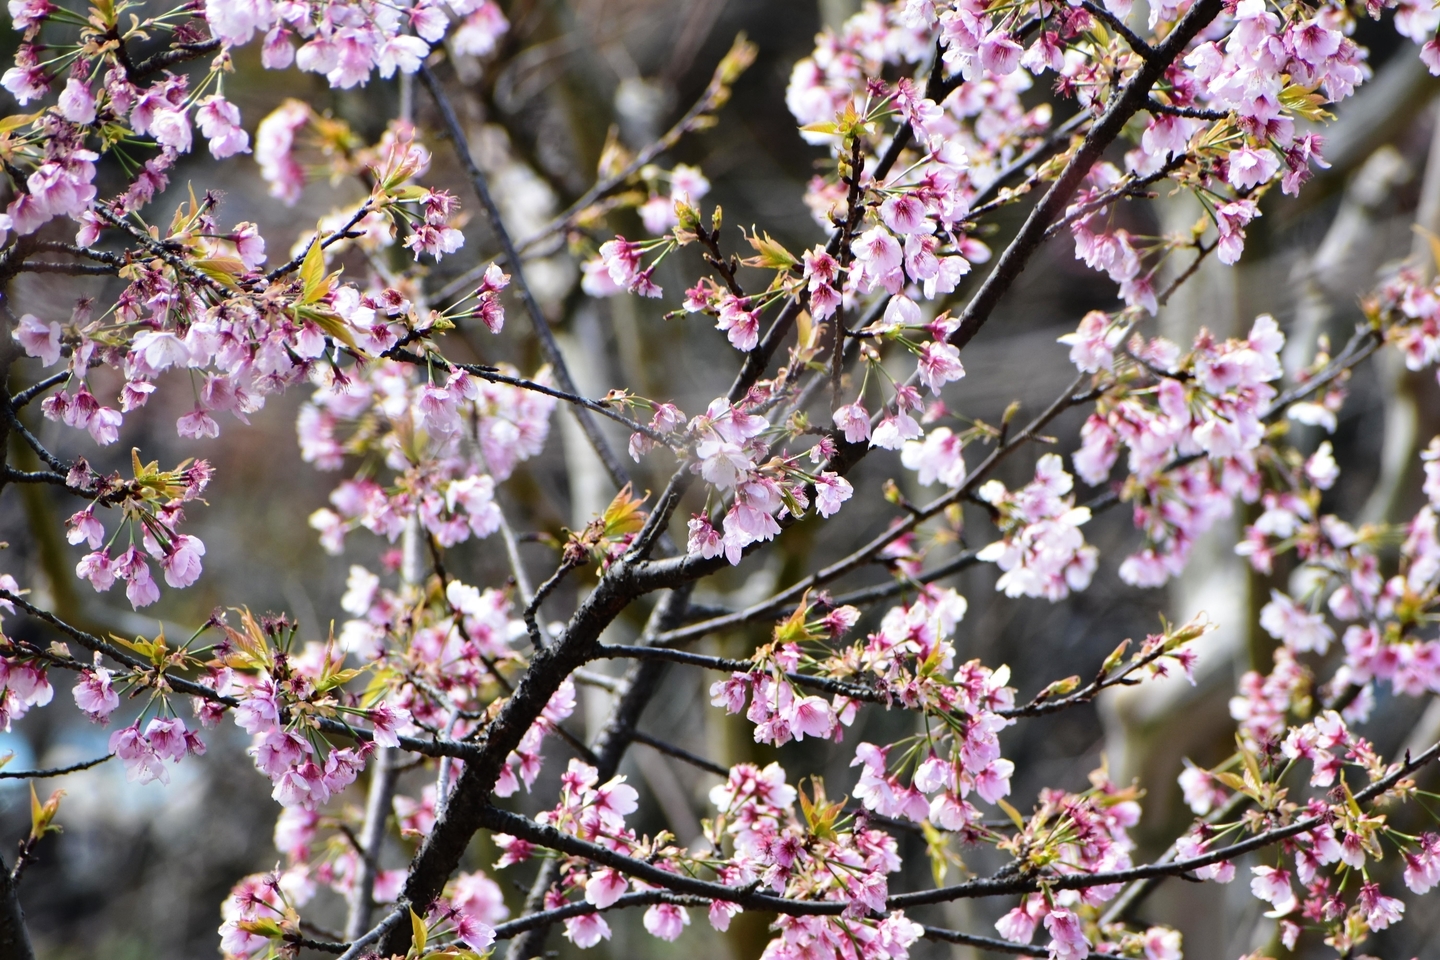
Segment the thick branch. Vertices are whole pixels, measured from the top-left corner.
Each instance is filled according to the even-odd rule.
[[[1197,0],[1166,39],[1154,50],[1092,128],[1061,174],[1027,218],[1021,229],[961,314],[959,327],[949,341],[962,349],[972,339],[1022,272],[1030,258],[1043,242],[1046,230],[1063,211],[1071,196],[1108,146],[1116,139],[1129,119],[1146,105],[1152,87],[1198,33],[1218,15],[1223,5],[1221,0]]]
[[[35,960],[35,953],[28,934],[23,910],[19,901],[16,881],[12,877],[10,869],[0,859],[0,956],[10,960]]]
[[[669,872],[649,862],[615,852],[605,845],[588,842],[531,819],[486,805],[480,812],[481,825],[556,851],[614,869],[654,885],[685,894],[736,903],[744,907],[792,915],[839,915],[849,907],[845,901],[795,900],[758,892],[758,886],[734,887]],[[899,909],[963,899],[1030,893],[1040,890],[1080,889],[1163,876],[1178,876],[1255,851],[1315,829],[1327,822],[1326,816],[1314,816],[1263,831],[1247,839],[1191,858],[1153,863],[1130,869],[1089,873],[1013,872],[931,890],[893,896],[887,899],[886,910]],[[1362,804],[1380,796],[1440,755],[1440,743],[1435,744],[1418,757],[1396,765],[1391,773],[1354,794],[1355,801]]]
[[[608,780],[617,771],[620,761],[634,736],[641,715],[660,685],[667,666],[661,662],[650,661],[634,664],[615,688],[617,698],[604,726],[595,739],[593,748],[599,777]],[[654,632],[684,619],[690,591],[684,589],[665,594],[657,604],[646,630],[647,641]],[[513,941],[507,954],[508,960],[529,960],[542,954],[550,924],[546,923],[529,929]],[[527,896],[524,911],[528,915],[542,909],[546,894],[559,878],[558,861],[550,860],[542,866]]]

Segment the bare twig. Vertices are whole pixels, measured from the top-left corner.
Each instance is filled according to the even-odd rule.
[[[1122,37],[1131,48],[1144,59],[1148,60],[1156,57],[1156,51],[1132,30],[1120,19],[1101,6],[1089,0],[1082,0],[1081,6],[1094,17]]]
[[[556,589],[570,571],[579,566],[578,562],[567,559],[561,563],[553,573],[536,590],[534,595],[524,608],[523,617],[529,637],[536,650],[543,649],[546,645],[543,632],[539,626],[537,617],[539,609],[548,595]]]
[[[15,771],[11,772],[0,770],[0,780],[7,779],[32,780],[48,779],[93,768],[113,758],[114,754],[106,755],[64,767],[24,771]]]
[[[631,739],[698,768],[722,777],[728,777],[729,771],[726,767],[708,760],[674,745],[652,737],[640,731],[634,731],[631,735]]]
[[[506,257],[515,288],[528,314],[547,360],[554,370],[561,389],[574,396],[579,396],[564,357],[546,319],[525,278],[520,258],[489,189],[488,179],[473,158],[464,131],[442,86],[428,66],[422,65],[418,74],[437,105],[445,128],[463,168],[482,204],[489,226],[499,241]],[[586,408],[572,405],[571,410],[617,489],[629,482],[629,474]]]
[[[924,938],[975,947],[992,952],[1011,954],[1019,956],[1042,957],[1050,956],[1050,948],[975,935],[923,925]]]
[[[102,264],[75,264],[45,261],[28,261],[21,265],[19,272],[81,276],[88,275],[111,276],[117,273],[118,268]]]
[[[357,881],[348,898],[347,916],[344,932],[345,939],[353,941],[361,937],[369,926],[375,884],[380,865],[380,855],[398,775],[394,748],[383,747],[376,750],[371,765],[371,775],[361,835],[358,839],[361,868]]]
[[[265,278],[268,282],[273,282],[300,268],[315,240],[319,240],[321,249],[323,250],[344,239],[353,239],[361,235],[352,230],[370,211],[373,198],[367,198],[345,224],[321,240],[318,235],[303,250],[285,263],[269,272]]]
[[[20,409],[29,403],[36,397],[53,387],[67,381],[71,375],[70,370],[64,370],[45,378],[29,387],[18,392],[10,397],[10,407],[12,411]]]

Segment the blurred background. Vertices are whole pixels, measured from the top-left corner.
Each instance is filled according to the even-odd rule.
[[[731,244],[753,223],[796,252],[825,235],[801,200],[805,182],[829,163],[823,151],[803,144],[783,100],[789,72],[823,27],[837,28],[859,5],[844,0],[506,0],[511,29],[492,58],[457,60],[461,116],[515,236],[526,237],[589,187],[611,129],[630,150],[651,142],[698,97],[735,35],[744,31],[760,51],[714,128],[688,137],[661,160],[698,165],[714,186],[704,205],[723,204]],[[1171,681],[1006,730],[1001,742],[1018,769],[1011,800],[1024,811],[1042,786],[1084,790],[1089,772],[1106,764],[1117,784],[1137,780],[1147,793],[1135,860],[1156,856],[1190,819],[1174,783],[1184,757],[1210,765],[1233,747],[1226,702],[1241,671],[1270,666],[1271,640],[1254,626],[1256,612],[1289,571],[1258,579],[1231,552],[1244,516],[1218,524],[1179,583],[1149,592],[1125,587],[1114,570],[1137,537],[1123,508],[1100,516],[1085,529],[1103,559],[1092,588],[1061,603],[1007,599],[994,591],[995,570],[977,566],[950,581],[971,603],[956,640],[960,658],[1010,664],[1022,698],[1066,674],[1090,675],[1115,644],[1204,610],[1222,626],[1206,643],[1195,686]],[[59,535],[70,506],[40,487],[11,488],[0,505],[0,568],[36,591],[36,602],[94,630],[186,636],[218,606],[290,613],[310,640],[326,636],[352,561],[372,567],[386,544],[361,531],[344,558],[327,557],[304,521],[340,479],[301,462],[293,424],[307,388],[272,398],[247,427],[225,419],[219,440],[180,441],[170,425],[191,406],[178,381],[127,422],[119,444],[100,450],[36,416],[30,424],[53,451],[119,467],[132,447],[165,464],[200,455],[217,467],[206,505],[195,504],[186,527],[208,545],[204,578],[137,615],[73,579],[78,552]],[[127,784],[121,767],[108,765],[36,788],[68,790],[59,818],[66,832],[43,844],[20,892],[41,957],[177,960],[218,954],[219,903],[239,877],[276,865],[269,784],[243,754],[247,738],[228,722],[207,735],[209,754],[178,767],[169,786]],[[1357,39],[1370,48],[1375,78],[1336,112],[1322,170],[1298,200],[1271,194],[1237,268],[1208,263],[1156,321],[1158,331],[1186,343],[1202,325],[1220,336],[1243,334],[1258,312],[1273,312],[1290,339],[1289,367],[1307,364],[1321,335],[1340,345],[1359,318],[1358,297],[1417,248],[1416,224],[1440,233],[1440,158],[1435,120],[1440,89],[1385,24],[1363,24]],[[659,275],[665,300],[589,299],[579,292],[577,261],[563,249],[528,266],[582,391],[594,397],[617,385],[695,413],[729,385],[738,356],[703,319],[663,320],[701,267],[693,252],[667,260]],[[1049,243],[964,358],[968,376],[945,394],[952,411],[994,423],[1012,400],[1034,415],[1072,379],[1066,348],[1055,343],[1089,309],[1114,307],[1112,286],[1075,259],[1068,238]],[[1386,358],[1360,367],[1333,441],[1344,472],[1325,509],[1370,521],[1410,516],[1420,501],[1416,453],[1440,427],[1434,378],[1409,376]],[[792,775],[823,774],[834,797],[853,782],[853,744],[900,736],[911,718],[866,710],[841,744],[765,748],[750,742],[749,725],[708,706],[709,674],[674,667],[640,728],[721,763],[781,759]],[[774,547],[704,585],[695,600],[739,605],[762,597],[886,526],[895,512],[876,494],[889,476],[916,500],[924,495],[893,455],[877,450],[851,475],[858,492],[839,524],[800,523]],[[220,222],[257,221],[275,262],[320,218],[362,196],[358,184],[312,182],[295,208],[268,197],[250,157],[218,165],[200,150],[184,159],[150,216],[165,219],[190,185],[223,193]],[[513,524],[531,534],[582,526],[612,495],[567,413],[559,410],[544,455],[523,464],[499,494]],[[1243,881],[1226,887],[1167,882],[1140,914],[1184,931],[1187,957],[1228,960],[1256,948],[1282,949]],[[373,142],[413,94],[388,81],[337,93],[316,75],[262,70],[251,47],[225,85],[250,129],[286,97],[299,97]],[[642,789],[638,828],[696,838],[715,778],[637,744],[622,769]],[[12,770],[59,765],[104,754],[107,733],[84,722],[60,677],[55,700],[0,737]],[[722,937],[699,916],[676,945],[649,938],[637,912],[610,917],[615,936],[592,953],[617,957],[752,958],[762,951],[768,918],[746,914]],[[1429,703],[1382,694],[1364,733],[1387,752],[1436,737],[1440,717]],[[115,295],[108,281],[23,275],[12,287],[12,309],[63,320],[80,297]],[[1440,956],[1440,912],[1412,907],[1405,923],[1369,943],[1377,956]],[[528,373],[541,364],[524,322],[512,322],[500,338],[450,344],[453,357],[511,361]],[[437,159],[425,183],[448,187],[473,214],[478,205],[443,142],[423,92],[414,113]],[[456,547],[449,564],[465,582],[498,586],[508,575],[503,550],[496,539]],[[1188,229],[1198,209],[1162,196],[1120,211],[1133,234]],[[986,935],[1009,902],[937,906],[916,919]],[[426,281],[434,291],[497,248],[475,218],[464,249]],[[0,782],[0,843],[10,844],[28,829],[28,790]],[[566,748],[556,740],[535,793],[517,800],[531,812],[551,805]],[[901,835],[908,871],[892,891],[933,883],[919,836]],[[742,656],[770,632],[762,626],[706,640],[698,649]],[[605,691],[587,686],[571,728],[593,733],[608,709]],[[635,468],[639,489],[659,489],[672,464],[660,455]],[[495,875],[516,910],[533,866]],[[1051,428],[1061,453],[1074,449],[1082,416],[1071,413]],[[522,545],[533,578],[546,576],[556,559],[549,546]],[[1002,862],[991,850],[960,849],[967,869],[986,874]],[[561,620],[586,583],[574,577],[546,608]],[[836,584],[836,591],[885,581],[887,570],[873,565]],[[1019,455],[1000,474],[1012,486],[1028,479],[1036,454]],[[1022,214],[1011,210],[985,239],[998,250]],[[915,955],[971,957],[969,948],[922,942]],[[343,904],[322,894],[315,917],[339,927]],[[609,639],[622,642],[639,630],[643,609],[618,621]],[[616,213],[607,226],[630,237],[643,233],[633,212]],[[467,865],[488,869],[495,852],[479,837]],[[402,867],[411,847],[392,837],[384,863]],[[992,536],[979,512],[967,515],[977,546]],[[13,618],[6,629],[49,640],[38,624]],[[1305,938],[1297,953],[1328,956],[1329,948]],[[579,952],[555,934],[548,946],[567,958]],[[1040,85],[1024,94],[1028,106],[1052,98]],[[101,385],[119,387],[113,371],[96,371]],[[400,792],[419,793],[420,772]]]

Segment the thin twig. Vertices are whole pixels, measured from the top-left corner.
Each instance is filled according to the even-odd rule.
[[[634,731],[631,735],[631,739],[698,768],[722,777],[728,777],[730,772],[727,768],[667,742],[652,737],[640,731]]]
[[[454,150],[480,201],[490,227],[500,243],[508,262],[513,284],[530,318],[541,347],[563,390],[574,396],[580,395],[553,333],[526,280],[518,253],[489,189],[488,179],[471,155],[467,139],[446,93],[430,68],[422,63],[418,74],[435,102]],[[572,405],[571,410],[616,487],[622,487],[630,481],[628,472],[613,450],[586,408]]]
[[[1033,957],[1050,957],[1050,948],[975,935],[952,930],[922,925],[925,938],[976,947],[986,951]]]
[[[114,754],[106,755],[64,767],[36,770],[7,772],[0,769],[0,779],[36,780],[53,778],[89,769],[99,765],[113,758]]]
[[[367,198],[344,225],[319,242],[322,250],[344,239],[353,239],[362,235],[352,230],[370,211],[373,198]],[[300,268],[314,243],[313,239],[308,245],[288,261],[268,273],[265,278],[268,282],[272,283]],[[318,233],[316,239],[320,239]]]
[[[578,563],[566,560],[537,588],[534,595],[524,609],[523,616],[529,637],[536,650],[541,650],[546,646],[544,636],[538,624],[537,614],[541,605],[551,592],[555,590],[569,572],[577,567]]]
[[[180,63],[199,58],[220,49],[222,42],[218,39],[212,39],[197,43],[177,45],[169,50],[158,53],[134,65],[127,70],[128,78],[133,82],[155,72]]]
[[[1133,50],[1143,58],[1149,60],[1156,56],[1156,51],[1116,16],[1103,7],[1089,0],[1082,0],[1080,5],[1094,17],[1102,22],[1112,30],[1120,35]]]
[[[73,264],[45,261],[27,261],[20,266],[19,273],[29,272],[40,274],[52,274],[82,276],[89,275],[111,276],[117,273],[118,268],[102,264]]]
[[[658,660],[698,666],[717,671],[750,673],[758,668],[752,661],[719,658],[656,646],[636,646],[608,644],[596,646],[594,654],[597,658],[623,658],[645,660]],[[886,702],[884,693],[857,683],[787,672],[783,676],[795,685],[869,702]]]
[[[42,393],[51,388],[68,380],[72,374],[68,369],[54,374],[11,396],[10,401],[11,411],[21,409]]]

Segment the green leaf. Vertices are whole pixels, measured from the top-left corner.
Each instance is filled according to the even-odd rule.
[[[30,840],[37,840],[51,832],[61,832],[61,827],[52,823],[58,812],[61,799],[65,796],[65,790],[55,790],[43,804],[39,801],[32,781],[30,785],[32,826]]]
[[[233,289],[238,287],[237,278],[244,274],[246,270],[244,263],[237,258],[223,257],[202,258],[193,262],[196,269],[225,286]]]
[[[36,118],[40,114],[15,114],[7,117],[0,118],[0,134],[16,129],[29,123]]]
[[[324,270],[323,252],[318,232],[309,248],[300,268],[300,275],[303,285],[302,304],[313,304],[323,294]]]
[[[1025,825],[1022,817],[1016,808],[1002,798],[996,801],[998,806],[1002,809],[1018,829],[1023,830]]]
[[[344,343],[348,347],[358,351],[351,328],[339,317],[327,311],[304,307],[295,309],[296,320],[309,320],[317,325],[329,336]]]
[[[759,256],[742,261],[747,265],[768,269],[789,270],[798,266],[799,262],[786,248],[767,234],[747,236],[748,243],[759,253]]]
[[[1122,661],[1125,652],[1131,642],[1129,638],[1119,644],[1111,654],[1107,657],[1102,666],[1102,672],[1107,674],[1119,666]]]
[[[276,920],[268,918],[257,918],[237,921],[237,926],[246,932],[269,938],[278,938],[284,935],[284,930]]]
[[[410,915],[412,925],[413,943],[416,953],[423,954],[427,940],[427,929],[424,921],[411,908]]]
[[[1082,684],[1079,676],[1071,676],[1051,683],[1037,696],[1036,700],[1043,700],[1055,697],[1062,697],[1071,693]]]

